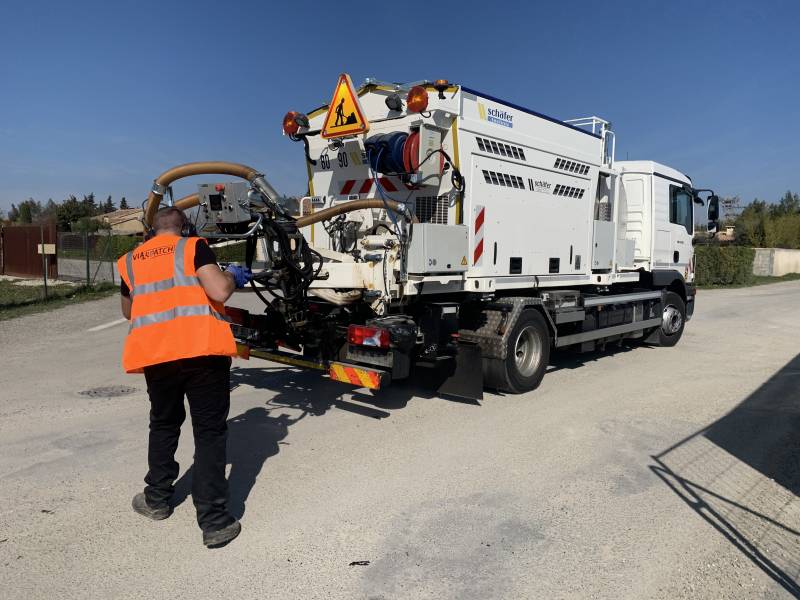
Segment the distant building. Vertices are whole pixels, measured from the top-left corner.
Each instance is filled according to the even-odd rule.
[[[718,240],[723,241],[730,242],[735,240],[735,228],[732,224],[724,227],[714,235]]]
[[[110,227],[113,232],[124,233],[143,233],[143,227],[142,223],[143,215],[143,210],[140,208],[132,208],[128,209],[122,209],[93,217],[94,219],[99,221]]]

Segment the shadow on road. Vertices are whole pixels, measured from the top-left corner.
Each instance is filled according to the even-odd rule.
[[[554,350],[546,373],[551,373],[563,370],[572,370],[582,368],[588,364],[593,363],[608,357],[632,351],[645,351],[654,347],[637,340],[624,340],[607,344],[605,348],[581,353],[577,346],[573,346]]]
[[[651,470],[691,508],[761,570],[796,598],[800,598],[800,509],[797,495],[800,490],[800,356],[799,354],[727,415],[656,455]]]
[[[437,396],[436,391],[441,375],[429,369],[418,369],[409,380],[397,382],[375,394],[327,379],[317,372],[281,367],[251,368],[232,368],[231,375],[231,388],[246,386],[256,389],[268,390],[274,394],[264,407],[252,408],[228,420],[229,433],[228,442],[230,512],[239,519],[245,514],[247,499],[266,461],[279,452],[279,446],[288,434],[289,427],[307,417],[322,416],[333,408],[373,419],[383,419],[391,416],[391,411],[403,409],[412,399],[421,400],[439,398],[464,407],[479,407],[480,403],[453,398]],[[559,351],[552,358],[549,372],[566,368],[574,369],[603,357],[641,347],[637,345],[614,345],[603,351],[581,354]],[[176,482],[173,503],[176,507],[186,500],[191,491],[191,479],[193,468],[189,468]],[[292,415],[280,411],[292,408]]]
[[[234,368],[231,372],[231,387],[248,386],[255,389],[270,390],[274,394],[264,407],[252,408],[228,420],[228,445],[230,513],[240,519],[245,513],[247,499],[266,461],[278,453],[290,427],[304,418],[324,415],[334,408],[372,419],[383,419],[391,416],[391,411],[404,408],[412,398],[428,399],[436,396],[425,372],[410,382],[397,383],[375,395],[325,378],[318,373],[281,367],[277,368]],[[191,466],[176,482],[172,503],[179,506],[190,495],[193,470]],[[293,414],[288,414],[281,409],[292,409]]]

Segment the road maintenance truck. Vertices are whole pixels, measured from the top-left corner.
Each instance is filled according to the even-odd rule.
[[[329,103],[307,113],[289,111],[282,122],[285,136],[302,147],[298,154],[308,173],[308,195],[295,201],[285,202],[258,170],[235,163],[191,163],[170,169],[155,180],[149,199],[146,220],[171,193],[170,183],[181,177],[205,173],[233,175],[243,180],[206,184],[175,204],[186,209],[197,206],[198,231],[212,242],[246,240],[247,263],[256,267],[252,289],[266,304],[261,315],[229,307],[228,312],[243,355],[256,356],[299,367],[323,369],[335,380],[375,389],[409,377],[416,368],[436,368],[442,375],[441,393],[480,399],[484,387],[516,394],[537,388],[545,372],[552,349],[568,347],[586,351],[631,338],[659,346],[676,345],[695,305],[693,247],[695,216],[703,206],[709,232],[717,227],[719,200],[712,190],[696,188],[687,174],[650,160],[615,161],[615,135],[608,120],[592,117],[562,121],[447,80],[394,84],[369,79],[357,89],[343,73]]]

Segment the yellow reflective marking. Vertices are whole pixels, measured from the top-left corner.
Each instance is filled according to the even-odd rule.
[[[343,366],[337,364],[333,364],[331,367],[331,377],[339,381],[348,382],[349,384],[349,379]]]
[[[327,370],[324,365],[310,361],[289,357],[251,348],[250,355],[253,357],[259,358],[298,367],[320,370]]]
[[[457,117],[455,117],[451,126],[453,149],[453,159],[455,168],[460,169],[459,151],[458,142],[458,134]],[[456,224],[463,224],[462,210],[463,198],[463,192],[458,195],[455,208],[456,213],[455,220]]]
[[[370,372],[365,371],[361,369],[354,369],[364,387],[373,388],[375,384],[372,377]]]

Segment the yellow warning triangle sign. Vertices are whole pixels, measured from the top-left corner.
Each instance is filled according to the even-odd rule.
[[[353,86],[352,80],[348,74],[341,74],[334,92],[321,132],[323,138],[333,138],[366,133],[369,129],[369,123],[364,114]]]

